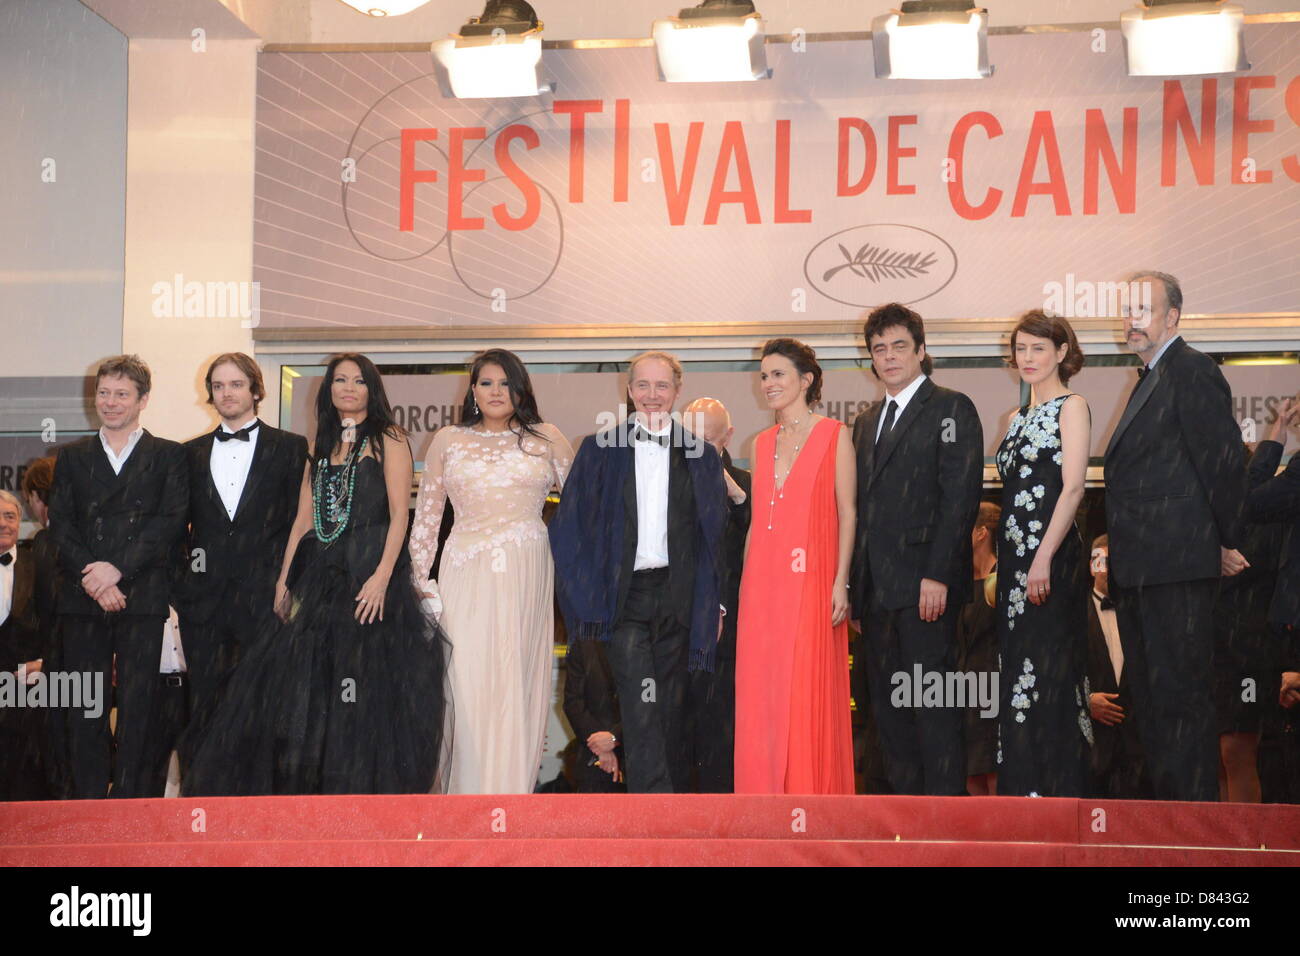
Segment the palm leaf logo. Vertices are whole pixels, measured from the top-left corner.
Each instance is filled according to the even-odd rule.
[[[926,275],[937,260],[933,253],[896,251],[867,243],[860,247],[855,256],[842,244],[836,244],[845,262],[826,270],[822,281],[827,281],[839,272],[845,269],[873,283],[886,279],[906,279]]]

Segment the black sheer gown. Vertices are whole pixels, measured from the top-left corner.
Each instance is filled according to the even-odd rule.
[[[405,547],[388,583],[382,620],[363,625],[354,620],[355,596],[379,564],[389,527],[388,503],[382,465],[371,456],[357,460],[350,517],[343,533],[327,546],[310,531],[299,545],[289,583],[295,602],[291,620],[260,635],[241,661],[228,690],[196,746],[181,787],[186,795],[417,793],[438,789],[448,732],[443,719],[450,713],[445,680],[450,646],[441,630],[422,613]],[[345,466],[328,466],[332,475]]]
[[[1084,549],[1077,527],[1072,526],[1053,556],[1048,600],[1039,606],[1029,602],[1026,590],[1029,571],[1063,489],[1059,412],[1069,394],[1022,410],[1014,417],[997,455],[997,466],[1003,482],[1002,519],[999,530],[998,613],[1000,680],[998,795],[1081,797],[1086,789],[1088,751],[1093,739],[1086,682],[1088,576]]]

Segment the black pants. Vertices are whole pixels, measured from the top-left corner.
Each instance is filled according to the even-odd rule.
[[[730,793],[734,791],[735,699],[735,657],[718,657],[713,673],[698,671],[688,676],[688,720],[693,769],[695,777],[695,791],[702,793]]]
[[[233,602],[220,607],[208,618],[200,623],[183,612],[180,616],[180,629],[187,669],[189,720],[178,752],[183,770],[193,749],[201,739],[205,724],[218,707],[231,677],[252,641],[273,623],[273,610],[268,607],[259,615]]]
[[[1214,635],[1213,610],[1219,581],[1214,579],[1130,588],[1112,588],[1124,657],[1124,668],[1132,695],[1152,798],[1167,800],[1217,801],[1219,756],[1215,722],[1213,667]]]
[[[683,715],[690,630],[681,624],[670,599],[668,568],[634,572],[621,618],[615,623],[607,655],[615,680],[621,711],[626,759],[625,775],[629,792],[687,792],[689,788],[689,763],[686,757]]]
[[[966,793],[963,710],[955,707],[894,707],[892,675],[902,672],[912,682],[915,665],[920,664],[923,674],[934,671],[945,675],[956,668],[956,620],[960,609],[951,603],[937,621],[924,622],[916,606],[895,610],[886,610],[873,601],[863,624],[870,695],[887,777],[894,794],[961,795]]]
[[[73,798],[105,798],[111,780],[113,797],[161,797],[163,791],[157,788],[155,725],[164,619],[157,617],[106,614],[94,616],[68,615],[61,618],[65,671],[102,675],[103,693],[98,714],[88,717],[84,709],[71,708],[66,712]],[[110,730],[110,707],[116,702],[116,732]],[[111,687],[116,656],[116,693]]]

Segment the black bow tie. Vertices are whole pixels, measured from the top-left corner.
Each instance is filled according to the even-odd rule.
[[[633,435],[634,440],[640,442],[654,442],[666,448],[670,446],[671,442],[671,429],[660,435],[656,435],[651,433],[639,424],[635,429]]]
[[[1140,383],[1149,373],[1151,371],[1149,366],[1144,365],[1143,367],[1138,370],[1138,378]]]
[[[219,428],[215,434],[217,440],[223,442],[234,440],[248,442],[252,431],[259,427],[260,422],[254,422],[234,432],[228,432],[223,428]]]
[[[1099,600],[1099,606],[1101,610],[1110,610],[1114,608],[1114,601],[1108,596],[1103,596],[1099,595],[1096,595]]]
[[[0,566],[7,566],[11,564],[13,560],[13,556],[11,552],[6,552],[0,555]]]

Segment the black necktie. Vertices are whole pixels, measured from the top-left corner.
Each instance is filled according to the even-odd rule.
[[[7,566],[11,564],[13,560],[13,555],[9,552],[5,552],[4,554],[0,554],[0,566]]]
[[[232,440],[237,440],[245,442],[249,442],[251,432],[259,426],[260,422],[254,422],[234,432],[229,432],[222,428],[218,429],[216,433],[216,439],[221,442],[226,442]]]
[[[1110,610],[1114,608],[1114,601],[1108,596],[1103,596],[1098,594],[1096,595],[1099,600],[1099,606],[1101,610]]]
[[[1150,367],[1145,365],[1138,371],[1138,379],[1140,383],[1150,371]]]
[[[643,427],[639,425],[635,428],[633,435],[634,440],[641,442],[653,442],[665,447],[669,447],[671,440],[671,429],[665,432],[661,435],[656,435],[649,432]]]
[[[895,400],[891,398],[887,405],[883,425],[876,442],[877,445],[884,441],[889,435],[894,424],[897,408],[897,404]]]

